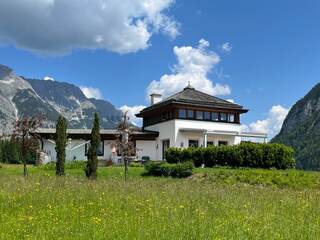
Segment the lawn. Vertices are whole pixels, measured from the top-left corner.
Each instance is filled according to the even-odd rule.
[[[66,177],[55,178],[54,171],[35,167],[29,167],[29,177],[25,180],[21,175],[23,167],[4,165],[0,170],[0,239],[7,239],[320,239],[320,173],[313,172],[265,170],[233,169],[220,168],[214,169],[196,169],[193,177],[189,179],[181,179],[141,177],[143,169],[138,167],[129,169],[130,176],[128,181],[124,182],[123,168],[116,167],[100,168],[98,181],[86,181],[82,169],[68,169]]]

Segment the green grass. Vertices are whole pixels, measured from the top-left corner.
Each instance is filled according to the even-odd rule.
[[[53,170],[45,170],[41,168],[29,167],[29,176],[27,180],[21,177],[22,167],[4,165],[0,170],[0,239],[7,239],[320,239],[320,187],[319,183],[320,173],[313,172],[239,169],[235,170],[222,168],[212,169],[195,169],[196,175],[190,179],[181,179],[141,177],[143,169],[138,167],[129,169],[130,175],[128,182],[124,182],[123,168],[118,167],[100,168],[98,181],[86,181],[82,169],[68,169],[66,177],[55,178]]]

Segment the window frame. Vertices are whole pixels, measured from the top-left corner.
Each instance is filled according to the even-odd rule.
[[[181,119],[187,119],[187,110],[185,109],[180,108],[179,110],[178,108],[178,118]],[[183,111],[184,113],[184,117],[183,117],[180,115]]]
[[[204,120],[204,111],[198,110],[196,110],[196,112],[195,119],[198,120]],[[198,116],[200,117],[202,118],[198,118]]]
[[[187,119],[194,119],[195,117],[195,111],[191,109],[187,109]],[[192,113],[192,116],[189,116],[189,113]]]
[[[219,114],[219,121],[222,122],[228,122],[228,114],[223,112],[222,112],[220,113]],[[223,121],[222,118],[223,114],[225,117],[225,118]]]
[[[105,152],[104,145],[104,140],[101,140],[100,144],[103,144],[99,147],[103,148],[101,149],[101,153],[97,152],[97,156],[104,156],[104,150]],[[89,142],[85,144],[85,156],[88,156],[89,144],[91,143]]]
[[[199,139],[188,139],[188,147],[196,147],[196,148],[199,147]],[[192,141],[196,143],[195,145],[197,146],[191,146],[190,143],[191,141],[192,143]]]

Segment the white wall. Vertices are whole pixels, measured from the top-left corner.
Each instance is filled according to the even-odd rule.
[[[200,121],[190,120],[185,120],[179,119],[175,121],[175,146],[180,147],[182,142],[184,147],[188,147],[188,140],[190,139],[199,140],[199,146],[203,145],[204,141],[203,134],[199,133],[192,133],[191,129],[192,130],[196,130],[219,131],[225,131],[240,132],[240,126],[242,125],[236,124],[227,123],[213,122]],[[218,135],[208,134],[208,141],[214,141],[217,146],[218,141],[227,141],[231,145],[239,143],[237,137],[224,135]],[[189,134],[187,131],[181,132],[180,129],[190,129]]]
[[[145,130],[155,131],[159,132],[159,136],[156,140],[156,151],[155,160],[162,160],[162,141],[165,140],[170,140],[170,147],[173,147],[175,143],[175,120],[170,120],[170,121],[159,123],[151,126],[145,127]]]
[[[85,156],[85,144],[86,140],[77,140],[73,139],[70,144],[68,144],[66,151],[66,159],[67,161],[76,160],[87,160],[87,156]],[[43,142],[43,151],[47,154],[48,158],[47,157],[48,161],[56,161],[56,156],[55,145],[53,141],[44,139]],[[102,156],[98,156],[98,159],[104,160],[108,160],[111,159],[111,146],[114,142],[110,140],[105,140],[104,143],[104,155]],[[70,149],[75,148],[75,149],[71,151],[68,149],[72,148]]]
[[[222,131],[240,132],[240,124],[213,122],[200,121],[192,120],[175,119],[169,121],[156,124],[151,126],[145,127],[145,130],[155,131],[159,132],[159,136],[156,140],[156,154],[155,159],[162,159],[162,141],[169,139],[170,141],[170,147],[181,147],[183,144],[183,147],[188,147],[188,143],[189,139],[195,140],[199,140],[199,146],[204,145],[204,137],[202,133],[198,132],[192,132],[192,130]],[[241,138],[233,136],[208,134],[208,138],[207,141],[213,141],[217,146],[219,141],[227,141],[229,145],[238,144],[241,142]],[[184,131],[182,133],[181,129],[190,129],[190,132]]]
[[[138,159],[141,160],[142,157],[145,156],[149,156],[151,160],[158,160],[156,153],[157,151],[156,146],[156,142],[158,141],[146,140],[137,140],[136,143],[136,150]]]

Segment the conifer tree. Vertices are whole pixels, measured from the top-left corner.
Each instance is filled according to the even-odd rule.
[[[98,160],[97,155],[101,140],[100,133],[100,128],[99,117],[97,113],[95,113],[94,116],[94,121],[90,139],[90,145],[87,154],[88,162],[87,160],[87,165],[85,170],[86,176],[90,179],[96,179],[97,177],[97,172]]]
[[[59,176],[63,176],[65,173],[64,168],[66,155],[67,137],[67,125],[68,125],[67,121],[63,116],[59,116],[58,120],[57,121],[56,126],[55,141],[56,145],[55,149],[57,154],[56,165],[56,175]]]

